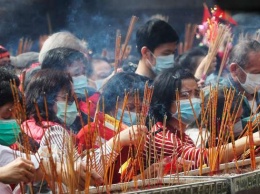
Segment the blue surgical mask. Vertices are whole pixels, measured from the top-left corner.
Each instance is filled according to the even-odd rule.
[[[124,109],[124,114],[122,115],[122,113],[123,113],[122,109],[118,109],[117,114],[117,118],[115,119],[120,120],[121,116],[122,116],[122,120],[123,123],[129,126],[136,125],[137,121],[137,117],[135,112],[130,112],[130,113],[129,115],[129,111],[125,110]],[[130,116],[131,114],[131,119],[130,121]]]
[[[72,77],[73,82],[74,92],[79,96],[83,96],[81,95],[85,96],[85,91],[87,88],[87,77],[84,75],[79,75],[81,76]]]
[[[192,107],[193,106],[194,111],[197,117],[200,113],[201,109],[201,99],[197,98],[193,98],[191,99],[192,105],[192,106],[191,107],[190,101],[189,99],[181,100],[180,101],[180,109],[181,119],[183,123],[188,124],[189,124],[195,121],[195,115],[193,113]],[[177,113],[172,113],[172,117],[178,119],[178,111],[175,112]]]
[[[96,90],[98,90],[103,86],[104,82],[105,79],[98,79],[100,80],[95,80],[96,88]]]
[[[152,67],[153,72],[156,74],[158,74],[165,69],[170,68],[174,66],[174,54],[172,54],[165,56],[159,56],[155,57],[154,54],[152,54],[156,60],[156,62],[155,66]]]
[[[68,104],[66,105],[66,103],[65,101],[59,101],[55,104],[57,104],[57,112],[56,116],[62,121],[65,123],[65,117],[66,119],[66,125],[69,126],[74,122],[78,114],[78,113],[75,101],[71,104]],[[65,109],[66,111],[66,118],[65,115]],[[66,107],[67,106],[67,110]]]
[[[20,127],[16,121],[17,120],[11,119],[9,120],[0,120],[0,144],[5,146],[9,146],[15,143],[17,139],[20,132],[21,132]]]

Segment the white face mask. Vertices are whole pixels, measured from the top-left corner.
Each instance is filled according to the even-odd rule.
[[[252,94],[255,92],[255,88],[257,92],[260,88],[260,74],[253,74],[247,73],[240,67],[242,71],[246,74],[246,79],[245,83],[241,83],[239,79],[238,80],[240,84],[244,89],[247,93]]]

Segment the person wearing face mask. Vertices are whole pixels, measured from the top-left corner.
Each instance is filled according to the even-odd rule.
[[[243,41],[234,46],[230,54],[229,61],[228,59],[230,73],[224,84],[231,87],[235,88],[238,93],[245,94],[245,98],[244,98],[242,106],[243,106],[243,110],[242,119],[249,117],[251,113],[255,114],[259,111],[258,107],[260,103],[259,91],[260,87],[260,43],[255,40],[250,40],[246,41]]]
[[[145,83],[146,78],[138,76],[134,73],[121,72],[116,74],[110,79],[108,81],[102,88],[99,103],[100,112],[98,114],[98,120],[102,121],[101,123],[105,122],[105,126],[106,130],[100,134],[104,141],[109,139],[114,136],[115,132],[114,133],[115,128],[113,119],[116,119],[118,123],[121,119],[123,124],[123,128],[137,124],[137,111],[135,104],[135,98],[134,100],[135,91],[139,91],[139,95],[142,100]],[[83,137],[84,127],[83,130],[78,133],[78,138],[81,139],[83,146],[85,141]],[[128,93],[128,99],[126,107],[124,109],[123,104],[126,93]],[[100,111],[104,109],[104,112]],[[98,148],[101,145],[97,145]],[[104,108],[103,105],[103,100],[104,102]]]
[[[147,134],[143,154],[145,165],[148,165],[160,161],[164,158],[168,157],[172,157],[171,165],[178,166],[184,162],[188,162],[188,165],[192,168],[197,168],[201,165],[208,164],[209,161],[208,156],[208,151],[206,148],[196,147],[192,139],[184,133],[186,128],[189,123],[193,122],[200,112],[200,105],[201,101],[199,100],[200,94],[194,75],[181,67],[175,67],[162,71],[154,81],[154,91],[152,101],[150,107],[149,118],[153,120],[155,124]],[[237,154],[241,154],[244,152],[244,148],[249,146],[246,143],[246,136],[234,142],[236,143]],[[234,157],[234,155],[231,142],[230,144],[224,145],[228,153],[226,158],[221,158],[220,163],[231,161]],[[260,138],[257,132],[252,135],[257,146],[260,144]],[[188,106],[187,99],[191,102]],[[194,114],[191,107],[192,106],[195,112]],[[193,117],[189,116],[193,114]]]
[[[83,127],[81,131],[77,135],[80,151],[86,149],[88,145],[94,145],[94,147],[101,147],[100,143],[111,140],[115,135],[119,127],[123,131],[130,129],[138,124],[137,119],[139,110],[136,106],[135,99],[135,93],[138,91],[141,102],[142,100],[146,80],[144,77],[137,75],[134,73],[121,72],[116,74],[110,79],[107,82],[101,89],[101,94],[99,102],[99,111],[96,116],[96,121],[91,124],[91,134],[94,134],[94,132],[98,132],[99,137],[101,141],[91,142],[86,142],[85,134],[89,134],[89,126]],[[120,164],[125,162],[128,156],[129,147],[125,147],[121,152],[121,160],[116,160],[118,161],[115,166],[113,181],[115,183],[120,181],[120,173],[118,173],[120,166]],[[128,98],[124,108],[124,100],[127,93]]]
[[[242,121],[241,117],[243,113],[242,106],[238,106],[242,100],[242,95],[237,93],[233,88],[223,87],[219,87],[218,89],[214,88],[210,89],[213,91],[204,90],[204,110],[207,110],[206,106],[211,107],[215,103],[217,103],[217,108],[215,113],[215,117],[208,113],[204,113],[204,120],[205,122],[202,127],[202,131],[203,135],[200,135],[200,130],[195,122],[188,126],[188,127],[184,132],[195,142],[197,147],[203,146],[205,145],[201,145],[201,136],[206,143],[206,147],[208,147],[209,140],[211,140],[210,136],[212,132],[211,123],[214,122],[216,123],[215,129],[216,129],[215,133],[216,137],[216,146],[220,138],[219,138],[221,127],[225,126],[226,130],[232,129],[235,141],[239,136],[243,134],[243,130],[245,125]],[[227,108],[227,100],[226,102],[228,92],[233,92],[234,94],[232,100],[228,102],[231,107]],[[235,115],[229,118],[229,123],[225,122],[228,115]],[[202,117],[201,119],[201,113],[198,117],[198,123],[201,123]],[[229,137],[228,142],[232,141],[231,137]],[[208,108],[208,110],[210,109],[212,108]],[[213,117],[215,120],[213,121]]]
[[[89,83],[88,85],[96,89],[96,90],[100,90],[110,76],[113,70],[107,59],[99,57],[93,57],[90,62],[91,68],[91,70],[87,71],[86,74],[88,78]]]
[[[18,102],[22,103],[23,101],[21,92],[17,89],[15,97],[13,94],[13,89],[16,88],[18,89],[20,84],[19,79],[15,74],[5,69],[0,69],[0,148],[0,189],[1,193],[22,193],[21,189],[18,185],[13,192],[8,184],[16,184],[21,182],[25,183],[24,189],[28,188],[27,192],[31,192],[26,185],[26,183],[34,181],[41,181],[39,185],[33,183],[33,193],[39,192],[44,193],[49,191],[47,184],[42,184],[43,174],[42,168],[39,168],[39,164],[41,153],[37,151],[39,148],[39,144],[31,138],[26,135],[23,130],[27,131],[31,136],[35,129],[38,136],[44,129],[46,122],[42,121],[41,129],[35,125],[31,126],[32,122],[27,121],[29,125],[21,127],[19,122],[23,120],[23,115],[17,103]],[[54,128],[51,128],[52,132],[48,133],[51,137],[47,139],[53,143],[62,142],[63,136],[66,135],[66,130],[61,133],[57,133],[58,125],[55,129],[54,122],[48,121],[48,124]],[[81,187],[81,185],[85,185],[86,174],[84,164],[78,163],[75,167],[76,176],[79,178],[79,189],[86,189]],[[57,98],[57,106],[59,107],[57,111],[57,116],[61,122],[65,117],[63,105],[63,100]],[[51,80],[53,74],[55,78],[63,74],[59,72],[51,73],[47,71],[47,79],[43,79],[43,82],[53,83]],[[95,171],[91,171],[91,179],[97,181],[98,183],[103,179]],[[67,113],[68,115],[67,120],[74,116],[73,112],[75,112],[72,105],[69,109],[67,105]],[[20,144],[27,150],[31,151],[29,156],[21,151],[19,151],[24,149],[14,150],[17,144],[21,149]],[[53,177],[53,172],[49,171],[45,168],[44,173],[49,177]],[[46,167],[49,166],[49,160],[41,160],[41,164]],[[57,172],[61,178],[61,172],[57,167]],[[25,129],[30,126],[33,127],[31,131]],[[63,165],[58,162],[57,161],[57,166]],[[39,113],[43,118],[45,118],[43,114]],[[66,184],[67,184],[66,180],[61,180]],[[66,78],[62,80],[66,83]],[[34,155],[35,151],[39,153]],[[68,80],[72,79],[68,76]],[[9,83],[11,79],[13,83]],[[38,101],[40,105],[42,101]],[[60,80],[58,78],[54,81]],[[29,157],[31,159],[25,159]],[[81,165],[81,168],[77,168]]]
[[[20,83],[19,79],[14,73],[9,71],[9,70],[2,68],[0,68],[0,100],[1,98],[0,107],[0,130],[0,144],[3,145],[11,147],[13,149],[19,149],[20,146],[24,146],[25,142],[21,141],[20,137],[25,136],[26,136],[20,129],[20,127],[14,117],[14,108],[15,100],[13,97],[13,91],[10,84],[10,80],[13,80],[12,85],[17,88],[19,87]],[[30,145],[30,151],[35,152],[36,148],[37,150],[39,146],[33,139],[29,138],[28,138]],[[17,97],[20,102],[22,102],[22,96],[21,92],[17,89]]]
[[[41,70],[34,75],[31,80],[25,92],[26,98],[26,104],[27,116],[28,120],[25,121],[22,126],[27,130],[28,126],[31,132],[27,135],[31,135],[37,142],[42,144],[42,139],[46,132],[46,130],[50,130],[54,131],[59,129],[65,127],[68,131],[70,126],[75,120],[78,115],[78,111],[73,97],[73,93],[72,78],[68,73],[48,69],[44,70]],[[37,110],[40,112],[40,119]]]
[[[50,50],[46,53],[44,58],[41,64],[41,69],[50,69],[55,70],[64,71],[70,74],[72,78],[74,91],[77,96],[79,106],[84,124],[88,124],[88,115],[92,119],[94,115],[99,94],[93,87],[89,85],[89,81],[87,75],[86,77],[86,72],[92,72],[92,66],[89,64],[87,59],[84,54],[77,50],[69,48],[55,48]],[[71,127],[76,134],[80,129],[82,127],[81,122],[79,117],[77,117],[75,122],[71,123],[70,129]],[[91,104],[90,111],[87,109],[88,105],[86,105],[86,93]]]
[[[174,63],[174,57],[177,47],[179,40],[179,38],[175,30],[166,22],[162,20],[156,19],[152,19],[147,22],[137,30],[136,35],[136,40],[137,50],[140,55],[141,56],[135,73],[139,75],[147,77],[148,80],[153,80],[159,72],[160,72],[164,69],[168,68],[173,67]]]

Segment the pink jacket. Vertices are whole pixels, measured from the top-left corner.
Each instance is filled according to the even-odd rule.
[[[54,122],[48,121],[42,121],[42,126],[37,125],[35,120],[32,117],[31,119],[24,121],[21,126],[22,130],[29,136],[33,138],[33,139],[39,143],[44,135],[45,131],[50,127],[56,125],[61,125],[59,124]]]

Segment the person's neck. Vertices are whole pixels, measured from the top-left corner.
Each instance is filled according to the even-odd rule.
[[[144,60],[142,59],[140,60],[139,61],[138,66],[135,72],[136,74],[144,76],[150,78],[148,79],[153,79],[157,76],[156,75],[150,68],[148,68]]]
[[[180,131],[184,132],[187,126],[187,125],[174,118],[172,118],[166,123],[171,127],[177,129]]]

